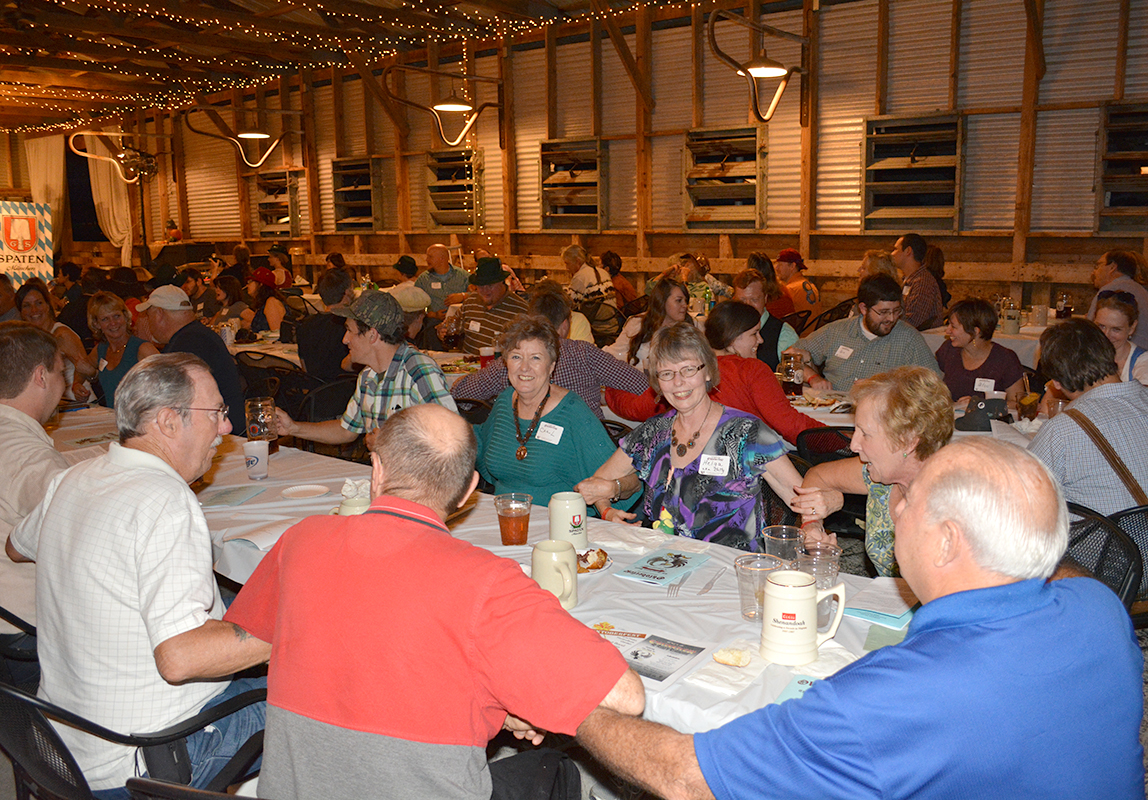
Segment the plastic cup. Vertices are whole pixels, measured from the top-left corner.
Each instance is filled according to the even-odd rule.
[[[788,564],[794,561],[802,549],[804,535],[799,527],[779,525],[766,527],[763,531],[764,545],[764,553],[777,558]]]
[[[246,441],[243,446],[246,468],[249,479],[256,480],[262,480],[268,477],[269,444],[267,440]]]
[[[762,617],[767,576],[771,572],[784,567],[779,559],[768,555],[756,554],[746,554],[735,559],[735,572],[737,577],[742,618],[751,621],[760,621]]]
[[[796,563],[797,570],[809,574],[814,577],[817,589],[821,590],[832,588],[837,582],[841,552],[841,548],[828,542],[811,542],[806,545],[804,553],[797,556]],[[828,625],[833,613],[834,598],[826,598],[818,604],[818,628],[824,627]]]
[[[530,514],[532,503],[532,496],[525,493],[507,493],[495,497],[494,502],[499,521],[501,540],[502,544],[507,546],[516,545],[523,545],[527,543]]]

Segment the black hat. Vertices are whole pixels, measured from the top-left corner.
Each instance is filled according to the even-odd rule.
[[[418,267],[413,257],[409,255],[402,255],[392,267],[407,277],[413,277],[417,273]]]
[[[479,258],[476,271],[469,279],[469,283],[476,286],[487,286],[499,283],[509,277],[510,273],[503,269],[500,260],[495,256]]]

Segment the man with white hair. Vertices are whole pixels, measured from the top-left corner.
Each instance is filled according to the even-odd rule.
[[[222,619],[224,608],[214,577],[211,539],[202,510],[188,484],[206,473],[222,436],[230,430],[226,405],[205,363],[191,354],[153,355],[131,368],[117,389],[116,419],[120,442],[111,444],[108,453],[64,472],[50,484],[44,501],[9,535],[8,556],[36,561],[40,697],[112,730],[135,733],[159,731],[249,689],[265,687],[265,679],[220,680],[247,667],[266,661],[271,649]],[[125,781],[154,767],[137,760],[137,748],[114,744],[63,725],[58,730],[98,798],[126,798]],[[264,728],[265,704],[257,702],[184,739],[193,786],[203,789],[250,736]]]
[[[956,440],[929,459],[896,509],[896,557],[906,580],[921,601],[902,644],[878,649],[809,688],[801,698],[767,706],[713,730],[689,736],[660,725],[597,708],[577,731],[582,744],[610,769],[665,798],[908,798],[975,797],[1106,798],[1143,797],[1145,776],[1139,734],[1142,711],[1142,658],[1127,613],[1113,592],[1093,579],[1080,577],[1049,581],[1067,547],[1067,511],[1057,483],[1038,460],[1017,447],[983,436]]]

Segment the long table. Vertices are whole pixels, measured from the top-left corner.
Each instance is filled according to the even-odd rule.
[[[1047,327],[1026,325],[1020,328],[1018,334],[1006,334],[998,330],[994,333],[992,341],[1014,351],[1017,355],[1022,365],[1032,368],[1036,366],[1036,352],[1038,348],[1040,336]],[[935,353],[940,346],[946,343],[945,330],[944,326],[921,331],[929,350]]]
[[[643,554],[613,546],[607,549],[614,563],[602,572],[579,576],[579,604],[570,613],[588,625],[610,624],[616,630],[653,634],[707,648],[665,684],[643,677],[647,692],[647,717],[691,732],[706,730],[774,701],[804,669],[770,665],[745,689],[731,698],[684,680],[686,675],[711,662],[712,651],[742,637],[755,642],[761,631],[741,617],[733,560],[742,552],[718,545],[699,543],[711,557],[686,584],[678,597],[669,598],[664,587],[651,587],[617,577],[614,573],[641,558]],[[369,476],[368,467],[286,447],[269,458],[269,477],[260,483],[248,480],[242,458],[242,439],[226,435],[205,478],[194,487],[203,503],[223,489],[259,488],[261,493],[235,506],[206,506],[204,510],[216,550],[216,571],[242,584],[267,552],[244,537],[261,532],[270,540],[304,516],[329,513],[337,506],[345,479],[363,480]],[[548,537],[548,518],[544,505],[532,509],[528,546],[502,547],[491,496],[478,495],[473,504],[448,522],[452,535],[528,566],[532,544]],[[111,413],[103,408],[67,413],[52,434],[62,451],[92,446],[91,438],[107,435],[113,424]],[[846,616],[834,641],[855,656],[863,655],[869,624]],[[613,524],[591,519],[587,532],[592,543],[628,533]],[[330,491],[319,497],[293,499],[282,496],[285,489],[302,484],[323,485]],[[864,577],[841,575],[850,597],[871,582]],[[728,568],[708,594],[699,597],[697,591],[723,566]],[[681,540],[647,531],[648,536],[667,543]]]

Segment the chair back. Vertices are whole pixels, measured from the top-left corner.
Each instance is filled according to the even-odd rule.
[[[485,422],[492,410],[492,403],[488,400],[469,398],[455,398],[458,413],[468,422],[473,425],[480,425]]]
[[[303,371],[300,367],[289,360],[275,355],[241,350],[235,356],[245,398],[270,396],[276,399],[276,405],[293,417],[299,416],[303,401],[311,391],[320,387],[321,381]]]
[[[843,302],[824,312],[814,319],[811,325],[809,326],[811,330],[816,330],[825,325],[832,322],[847,318],[851,311],[857,298],[851,298]]]
[[[144,778],[129,778],[126,787],[134,800],[243,800],[243,796],[197,789],[187,786]]]
[[[12,760],[17,790],[17,797],[26,798],[30,793],[40,798],[66,800],[92,800],[92,793],[75,760],[43,713],[34,697],[5,684],[0,685],[0,745]]]
[[[788,324],[800,335],[805,328],[809,320],[812,311],[808,309],[803,310],[794,312],[781,318],[781,321]]]
[[[632,432],[633,428],[623,423],[611,420],[604,420],[602,424],[605,428],[608,435],[614,444],[618,446],[621,438]]]
[[[1067,555],[1115,592],[1127,609],[1131,609],[1140,587],[1143,570],[1143,562],[1140,552],[1132,538],[1110,519],[1093,513],[1080,514],[1080,510],[1073,512],[1077,519],[1070,524]]]
[[[1137,547],[1142,560],[1148,551],[1148,506],[1138,506],[1112,514],[1108,518],[1133,540]],[[1143,581],[1136,596],[1137,601],[1148,600],[1148,581]]]
[[[301,420],[308,422],[320,422],[338,418],[342,415],[357,385],[358,376],[350,375],[332,381],[310,391],[304,400],[301,407]]]
[[[850,458],[856,455],[851,449],[850,444],[855,429],[850,426],[833,426],[808,429],[799,433],[796,440],[797,451],[799,456],[813,466],[824,462]]]
[[[762,527],[777,525],[797,525],[798,516],[773,489],[763,475],[760,479],[763,504],[763,514]]]
[[[624,305],[621,310],[622,315],[627,318],[647,311],[649,303],[649,295],[642,295]]]

